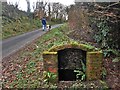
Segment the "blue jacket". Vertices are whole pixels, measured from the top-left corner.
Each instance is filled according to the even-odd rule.
[[[42,24],[45,25],[46,25],[46,19],[42,19]]]

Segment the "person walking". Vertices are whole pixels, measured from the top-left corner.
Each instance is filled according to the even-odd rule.
[[[44,16],[42,19],[42,28],[44,32],[46,29],[46,20]]]

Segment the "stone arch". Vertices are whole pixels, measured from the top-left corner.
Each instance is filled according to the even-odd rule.
[[[80,49],[86,52],[86,74],[87,80],[89,80],[100,79],[101,77],[100,75],[102,67],[102,51],[97,51],[93,46],[89,46],[84,44],[73,43],[71,44],[65,44],[57,46],[55,46],[51,48],[47,51],[43,52],[43,57],[44,67],[45,71],[51,72],[56,74],[58,77],[58,51],[66,49],[74,48],[75,49]],[[59,81],[59,79],[57,76],[56,80]]]
[[[49,52],[58,52],[56,51],[62,50],[66,48],[71,48],[80,49],[84,51],[93,51],[94,49],[94,47],[89,45],[81,44],[74,43],[70,44],[66,44],[57,46],[55,46],[49,49]]]

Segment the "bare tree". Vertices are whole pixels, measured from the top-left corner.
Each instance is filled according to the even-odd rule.
[[[33,2],[32,9],[33,7],[33,12],[34,12],[36,8],[35,7],[35,2]]]
[[[63,6],[62,4],[58,3],[53,3],[52,8],[53,17],[56,18],[60,17],[59,16],[59,14]]]
[[[35,11],[36,15],[35,16],[40,18],[40,19],[44,16],[46,16],[46,10],[47,2],[45,2],[38,0],[40,1],[36,2],[36,7]]]
[[[26,0],[27,4],[27,12],[30,13],[30,0]]]
[[[49,18],[47,19],[51,20],[52,17],[56,19],[57,18],[61,19],[65,19],[67,15],[66,8],[65,6],[59,3],[55,3],[45,2],[38,0],[40,1],[36,2],[35,15],[35,16],[40,18],[40,19],[44,16]],[[35,7],[34,5],[33,9]]]
[[[35,14],[36,4],[34,1],[32,6],[33,10],[33,20],[35,18]]]
[[[48,7],[48,17],[50,21],[51,19],[51,6],[49,2]]]
[[[18,2],[16,1],[14,6],[17,8],[18,8],[19,2],[20,0]]]
[[[54,14],[52,14],[54,18],[57,18],[58,14],[58,4],[60,3],[53,3],[52,10],[53,8],[53,12],[52,13]]]
[[[59,18],[60,19],[66,19],[66,18],[68,14],[66,11],[66,6],[65,6],[60,3],[53,3],[52,8],[52,17],[56,18],[55,19]]]

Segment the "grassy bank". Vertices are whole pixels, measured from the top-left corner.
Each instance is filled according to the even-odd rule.
[[[14,21],[9,19],[8,21],[8,19],[4,22],[3,20],[2,29],[2,39],[4,39],[15,36],[25,33],[31,31],[38,29],[42,27],[41,20],[37,19],[30,19],[26,17],[22,17],[22,18],[17,19]],[[48,21],[50,22],[46,22],[51,25],[55,24],[55,22],[52,22]]]
[[[41,23],[40,20],[35,19],[37,20],[31,19],[31,20],[26,17],[22,17],[24,18],[15,19],[17,20],[13,21],[12,20],[7,22],[4,24],[3,23],[2,32],[2,39],[4,39],[14,36],[22,34],[26,32],[31,31],[37,29],[41,27]]]

